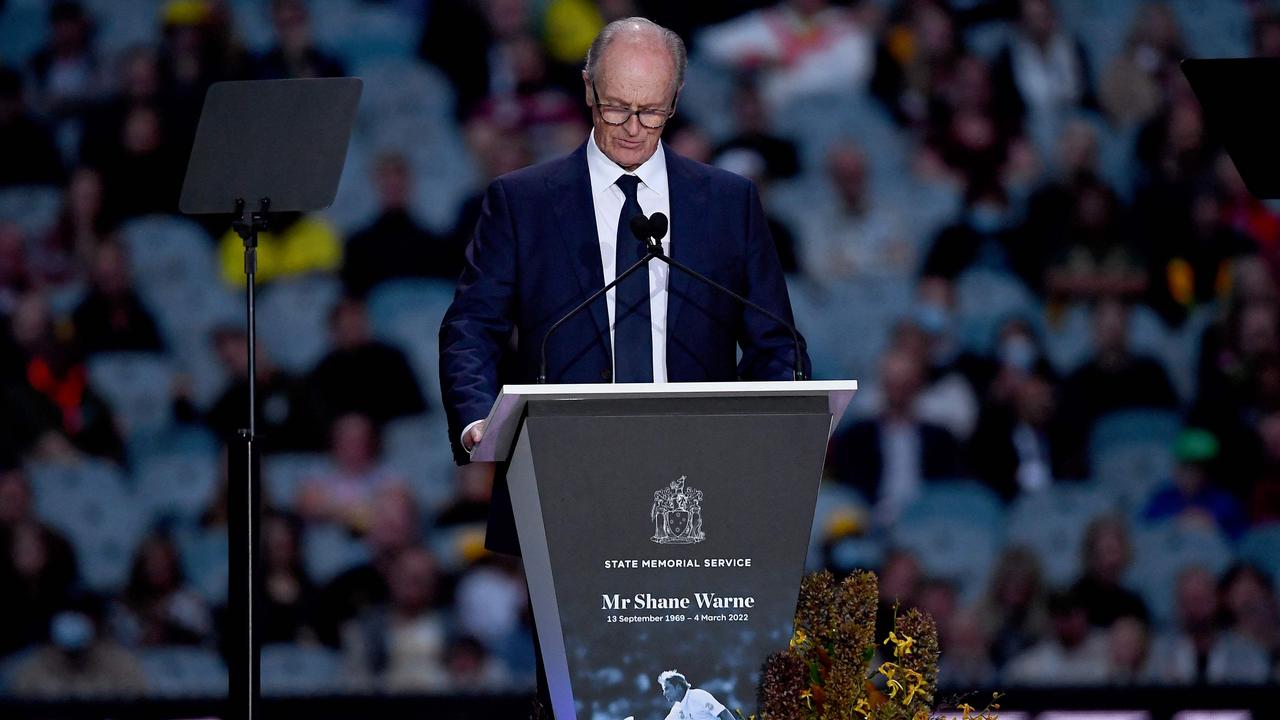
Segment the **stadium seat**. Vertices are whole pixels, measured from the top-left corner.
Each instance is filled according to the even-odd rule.
[[[226,527],[204,529],[187,526],[178,528],[174,535],[181,555],[184,574],[193,588],[210,604],[216,606],[226,602],[228,590],[229,562],[229,543]]]
[[[301,277],[280,279],[263,288],[257,310],[258,332],[272,358],[284,369],[300,374],[310,371],[329,348],[328,321],[330,311],[342,292],[337,278],[314,274]]]
[[[439,373],[438,329],[446,311],[453,298],[455,284],[449,281],[420,279],[406,279],[385,282],[374,288],[369,297],[368,306],[371,322],[376,334],[385,341],[398,346],[405,351],[416,374],[419,383],[432,407],[439,407]]]
[[[1120,508],[1135,515],[1140,513],[1156,488],[1170,479],[1175,464],[1171,447],[1163,444],[1138,442],[1115,447],[1092,457],[1091,465],[1093,478],[1104,491],[1116,498]]]
[[[131,270],[135,281],[145,295],[170,293],[173,289],[211,284],[218,277],[212,241],[203,228],[187,218],[165,215],[151,215],[126,221],[120,228],[120,236],[129,253]]]
[[[176,451],[148,456],[139,461],[135,475],[135,489],[140,501],[155,518],[170,516],[183,521],[194,521],[208,507],[218,489],[220,464],[218,456],[215,452]]]
[[[342,572],[368,561],[370,556],[366,545],[358,539],[352,536],[346,529],[330,523],[308,524],[304,529],[302,540],[302,550],[305,567],[310,578],[318,585],[323,585]]]
[[[30,57],[47,42],[49,25],[47,21],[48,9],[45,0],[12,0],[3,4],[0,14],[0,45],[4,50],[6,64],[16,67],[22,67]]]
[[[904,510],[902,519],[926,522],[933,518],[960,518],[1002,529],[1006,518],[1002,500],[993,490],[974,480],[951,480],[925,483],[921,496]]]
[[[1182,428],[1181,418],[1176,411],[1157,408],[1138,408],[1117,411],[1104,415],[1096,420],[1090,434],[1089,451],[1092,456],[1100,456],[1115,448],[1137,444],[1162,446],[1171,450]]]
[[[1238,541],[1237,550],[1241,560],[1253,564],[1267,572],[1275,580],[1280,583],[1280,522],[1271,522],[1251,529]]]
[[[261,681],[263,694],[270,696],[292,696],[330,694],[343,686],[343,658],[337,651],[321,646],[286,643],[274,643],[263,646],[261,653]]]
[[[443,414],[438,412],[431,415],[396,419],[387,424],[383,432],[383,452],[385,463],[406,476],[420,506],[428,510],[439,509],[453,498],[457,490],[455,468]]]
[[[912,551],[927,576],[948,580],[958,588],[961,600],[965,604],[975,601],[987,585],[994,561],[1002,547],[1002,529],[957,512],[931,517],[905,515],[893,528],[891,534],[892,547]]]
[[[158,354],[130,352],[113,352],[94,355],[88,361],[89,378],[92,388],[106,400],[120,424],[125,437],[157,434],[169,428],[172,422],[172,392],[175,374],[174,365],[165,357]]]
[[[1047,585],[1058,587],[1066,586],[1079,577],[1081,569],[1081,550],[1086,529],[1092,520],[1116,509],[1115,499],[1103,490],[1090,485],[1057,483],[1041,491],[1021,494],[1011,506],[1008,525],[1008,538],[1010,543],[1028,547],[1038,556]]]
[[[263,500],[278,508],[287,509],[293,508],[301,485],[307,478],[323,473],[329,469],[330,461],[325,455],[309,453],[281,453],[264,456],[262,463]]]
[[[62,204],[62,190],[55,186],[31,185],[10,187],[0,189],[0,220],[18,225],[22,229],[29,241],[44,238],[53,228],[57,221]],[[3,37],[5,23],[0,20],[0,37]],[[3,43],[6,54],[10,46]]]
[[[1134,558],[1128,573],[1128,580],[1144,599],[1155,623],[1162,624],[1172,620],[1174,609],[1174,590],[1179,573],[1192,566],[1202,567],[1219,576],[1233,561],[1232,549],[1227,542],[1218,532],[1182,527],[1175,522],[1165,522],[1137,529],[1134,534]]]
[[[1035,324],[1040,316],[1039,302],[1020,279],[1010,273],[978,268],[967,271],[956,280],[956,313],[960,332],[970,350],[984,354],[993,352],[999,325],[1011,317],[1023,317]]]
[[[164,698],[188,698],[225,696],[228,690],[228,676],[226,667],[216,652],[205,648],[186,646],[162,646],[141,650],[141,660],[149,695]]]
[[[1188,55],[1192,57],[1220,58],[1245,57],[1251,55],[1252,27],[1248,5],[1233,3],[1206,3],[1201,0],[1172,0],[1171,4],[1177,16],[1188,45]]]

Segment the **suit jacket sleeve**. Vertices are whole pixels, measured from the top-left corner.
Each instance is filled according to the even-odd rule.
[[[455,461],[462,465],[469,460],[460,443],[461,432],[467,424],[486,417],[497,395],[500,385],[498,374],[499,361],[511,337],[516,287],[516,238],[503,180],[495,180],[487,189],[474,235],[466,250],[464,265],[454,300],[444,318],[439,333],[441,389]]]
[[[785,278],[755,184],[749,184],[747,203],[746,291],[744,296],[794,324]],[[750,380],[793,380],[795,344],[789,330],[776,321],[749,307],[743,307],[738,339],[743,354],[738,369],[739,378]],[[801,336],[802,365],[807,377],[811,375],[811,365]]]

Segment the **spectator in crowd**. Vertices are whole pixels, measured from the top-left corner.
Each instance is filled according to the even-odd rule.
[[[859,421],[833,439],[829,452],[828,471],[830,476],[859,490],[873,507],[878,523],[890,523],[919,495],[926,481],[955,477],[958,464],[958,448],[955,440],[944,428],[918,420],[915,405],[925,378],[921,359],[900,351],[885,354],[880,365],[880,379],[883,389],[883,401],[877,417]]]
[[[464,130],[468,149],[479,165],[483,176],[484,184],[502,175],[528,165],[534,160],[528,137],[520,129],[501,125],[493,119],[477,117],[468,122]],[[483,191],[478,190],[460,205],[453,232],[454,246],[464,249],[473,236],[482,209]]]
[[[1235,541],[1246,529],[1247,519],[1243,508],[1235,497],[1218,486],[1213,477],[1213,462],[1219,453],[1220,443],[1212,433],[1198,428],[1190,428],[1181,432],[1174,449],[1177,465],[1170,481],[1156,488],[1146,505],[1143,516],[1150,522],[1170,520],[1179,524],[1213,532],[1219,532]]]
[[[915,251],[905,235],[902,219],[890,208],[872,198],[869,161],[863,149],[852,141],[837,142],[826,154],[826,171],[829,185],[834,192],[835,200],[829,207],[811,208],[802,218],[799,248],[806,275],[827,284],[852,282],[865,277],[906,278],[915,266]]]
[[[1183,570],[1177,579],[1176,598],[1177,628],[1156,640],[1152,653],[1154,664],[1151,677],[1164,684],[1217,683],[1246,683],[1264,681],[1269,671],[1269,660],[1256,644],[1237,635],[1223,633],[1219,623],[1223,607],[1215,577],[1201,566],[1192,566]]]
[[[920,420],[943,427],[959,442],[967,441],[973,433],[978,417],[979,404],[967,373],[972,358],[960,348],[953,325],[953,299],[947,288],[931,283],[920,283],[916,306],[910,316],[895,323],[890,338],[890,349],[922,359],[925,367],[924,383],[915,402],[915,408]]]
[[[734,147],[717,152],[711,160],[716,167],[733,172],[749,179],[755,184],[764,206],[769,207],[768,197],[771,191],[771,181],[768,175],[768,161],[754,150],[746,147]],[[793,276],[801,271],[798,261],[795,236],[788,223],[774,213],[766,209],[766,218],[769,234],[773,240],[783,272]],[[673,143],[673,150],[686,157],[692,157],[689,148],[676,148]]]
[[[104,195],[101,176],[90,167],[82,166],[73,170],[64,191],[62,208],[51,232],[36,246],[32,256],[32,270],[41,282],[56,287],[65,287],[74,284],[82,278],[86,270],[93,267],[97,249],[105,240],[108,231],[103,203]]]
[[[771,111],[782,112],[798,99],[812,95],[857,93],[866,87],[874,69],[874,42],[867,21],[867,10],[858,11],[839,6],[826,0],[782,0],[772,7],[751,12],[707,29],[697,39],[696,46],[710,59],[740,69],[757,69],[760,74],[760,90]]]
[[[1220,221],[1223,226],[1246,237],[1275,275],[1280,271],[1280,216],[1249,190],[1231,158],[1224,152],[1220,152],[1215,163],[1215,171],[1220,209]]]
[[[22,649],[46,638],[50,621],[56,609],[65,605],[75,589],[78,575],[76,558],[71,544],[57,531],[40,520],[34,509],[31,485],[25,473],[17,467],[0,468],[0,587],[6,588],[0,595],[0,657]]]
[[[50,129],[35,118],[28,108],[21,77],[16,71],[0,65],[0,156],[6,159],[0,166],[0,188],[20,185],[57,184],[63,180],[63,162]]]
[[[271,0],[271,16],[277,43],[256,61],[256,75],[263,79],[341,77],[346,73],[340,62],[318,49],[314,45],[306,3],[302,0]]]
[[[998,677],[998,671],[991,658],[990,649],[990,639],[980,614],[973,609],[961,609],[954,615],[945,632],[940,633],[940,647],[946,648],[939,662],[938,683],[944,687],[981,687],[991,684],[993,678]]]
[[[407,488],[401,485],[391,485],[379,489],[374,493],[372,521],[365,541],[369,549],[370,561],[339,574],[322,589],[318,597],[315,618],[315,626],[321,642],[337,648],[342,626],[364,609],[386,602],[388,597],[388,576],[397,557],[422,542],[420,519],[417,504]]]
[[[458,485],[459,491],[452,501],[436,515],[433,523],[436,528],[443,529],[474,525],[482,526],[487,522],[493,481],[493,467],[482,463],[472,463],[457,468]]]
[[[168,0],[161,9],[161,35],[158,49],[160,98],[175,136],[187,139],[193,138],[206,90],[212,83],[223,80],[249,79],[252,75],[250,58],[233,33],[226,3],[206,0]]]
[[[736,125],[734,134],[715,148],[714,155],[717,159],[730,151],[743,150],[753,153],[763,161],[763,167],[758,176],[769,181],[791,178],[799,172],[798,148],[794,142],[774,133],[770,115],[760,91],[757,78],[752,74],[746,74],[736,81],[731,104],[734,110],[733,117]]]
[[[323,448],[325,435],[318,403],[308,384],[279,368],[271,360],[260,337],[256,347],[257,432],[265,441],[263,445],[269,452],[309,451]],[[229,383],[204,417],[206,423],[223,442],[234,442],[239,430],[247,425],[248,383],[247,336],[239,326],[224,326],[213,329],[211,336],[213,348],[229,379]],[[194,409],[178,414],[194,415]]]
[[[902,548],[891,548],[886,553],[877,571],[879,592],[876,625],[876,638],[885,638],[894,627],[894,618],[899,608],[909,608],[916,607],[924,577],[919,559],[909,550]]]
[[[22,297],[33,288],[33,274],[27,248],[28,243],[24,232],[20,226],[10,222],[2,222],[0,226],[0,280],[0,311],[7,317],[13,313]]]
[[[1257,426],[1262,446],[1261,471],[1255,482],[1247,504],[1252,522],[1258,525],[1280,521],[1280,410],[1274,410],[1261,417]]]
[[[1033,493],[1048,487],[1056,479],[1073,476],[1060,451],[1062,429],[1056,419],[1057,402],[1055,387],[1056,375],[1043,359],[1027,361],[1030,354],[1011,345],[1008,353],[1021,355],[1002,367],[1002,371],[993,385],[992,396],[984,406],[968,449],[969,465],[986,484],[1008,501],[1023,492]]]
[[[122,129],[131,111],[136,107],[155,106],[167,109],[161,96],[159,62],[156,51],[149,46],[137,45],[122,52],[116,61],[114,85],[108,94],[87,111],[80,140],[79,157],[81,163],[92,166],[100,165],[115,149],[123,135]]]
[[[1168,84],[1179,73],[1177,62],[1189,56],[1182,31],[1173,8],[1167,2],[1149,1],[1140,4],[1130,26],[1125,46],[1121,54],[1113,59],[1102,76],[1099,93],[1101,106],[1115,126],[1131,127],[1147,121],[1157,114],[1166,101]]]
[[[128,108],[119,127],[119,132],[109,150],[95,160],[97,171],[101,174],[104,191],[104,205],[108,218],[108,224],[114,226],[131,218],[151,214],[176,212],[187,160],[183,149],[170,129],[172,118],[155,105],[138,103]]]
[[[164,346],[154,319],[134,289],[125,247],[117,242],[104,242],[96,248],[91,275],[92,284],[87,295],[76,308],[72,316],[77,341],[84,352],[90,355],[101,352],[128,351],[163,352]]]
[[[407,158],[399,153],[386,153],[376,160],[373,180],[379,196],[380,213],[374,221],[352,235],[345,246],[341,276],[346,292],[355,297],[365,297],[377,284],[390,279],[408,277],[433,277],[455,282],[461,272],[463,245],[453,238],[441,237],[425,229],[412,215],[410,204],[413,188],[412,168]]]
[[[1123,578],[1132,561],[1132,548],[1126,523],[1119,516],[1103,516],[1092,521],[1086,530],[1081,550],[1083,575],[1070,589],[1084,611],[1090,624],[1100,628],[1109,627],[1117,618],[1129,616],[1147,618],[1147,607],[1138,595],[1124,585]]]
[[[891,19],[890,25],[882,35],[875,62],[875,72],[870,84],[871,91],[888,109],[899,124],[911,128],[923,128],[947,89],[963,48],[957,33],[957,23],[947,3],[939,0],[900,4],[896,9],[904,16]]]
[[[500,657],[516,659],[521,649],[529,645],[532,630],[525,621],[528,608],[528,592],[519,563],[514,557],[484,553],[461,573],[455,592],[455,609],[457,629],[467,636],[477,640],[486,651]]]
[[[440,581],[437,560],[423,548],[411,548],[400,554],[391,564],[387,579],[389,590],[388,603],[365,610],[343,630],[343,648],[353,674],[381,690],[391,692],[412,692],[437,691],[446,689],[449,677],[444,664],[448,629],[439,605],[438,586]]]
[[[1134,300],[1147,291],[1148,281],[1144,258],[1135,250],[1118,195],[1107,183],[1093,174],[1080,174],[1071,184],[1068,214],[1057,231],[1050,234],[1050,244],[1054,249],[1046,267],[1043,284],[1050,299],[1065,302],[1113,299]]]
[[[12,691],[17,697],[32,700],[46,700],[124,698],[139,695],[146,689],[145,675],[138,658],[104,631],[102,602],[92,598],[83,598],[62,606],[49,625],[49,642],[38,647],[13,670]]]
[[[134,647],[182,644],[204,644],[212,639],[212,615],[210,609],[198,593],[187,584],[177,546],[171,537],[156,533],[143,539],[135,555],[121,603],[117,606],[113,623],[115,635]]]
[[[72,342],[60,338],[55,328],[51,310],[41,295],[29,294],[21,300],[12,317],[13,335],[21,351],[30,393],[22,393],[22,403],[28,409],[27,417],[38,437],[44,438],[52,431],[54,436],[50,441],[56,443],[58,437],[64,438],[78,452],[124,462],[124,446],[108,406],[89,385],[87,369],[80,351]]]
[[[1105,633],[1092,627],[1084,603],[1073,591],[1051,594],[1048,604],[1051,634],[1028,649],[1011,659],[1004,671],[1004,681],[1013,686],[1081,686],[1102,684],[1108,682],[1108,641]]]
[[[1116,619],[1107,631],[1108,651],[1107,676],[1108,682],[1115,685],[1143,684],[1149,681],[1151,661],[1149,629],[1145,618],[1130,616],[1123,616]]]
[[[297,516],[276,512],[267,515],[262,522],[263,561],[264,569],[263,589],[264,603],[261,625],[263,643],[294,642],[311,639],[314,635],[311,616],[316,590],[304,566],[301,551],[302,523]]]
[[[463,691],[477,691],[502,689],[511,685],[511,675],[500,661],[486,652],[484,646],[475,638],[465,635],[452,638],[445,651],[444,663],[448,674],[448,687]]]
[[[1019,4],[1019,21],[1013,38],[994,63],[993,74],[998,102],[1011,117],[1023,118],[1029,126],[1054,122],[1072,109],[1079,107],[1097,107],[1090,67],[1083,45],[1061,26],[1051,0],[1021,0]]]
[[[986,593],[975,609],[980,626],[974,630],[990,640],[990,657],[996,667],[1003,667],[1009,660],[1027,650],[1047,634],[1049,624],[1047,592],[1042,582],[1040,564],[1034,553],[1025,547],[1014,546],[1005,549],[996,563]]]
[[[423,24],[424,28],[418,51],[423,60],[437,67],[448,79],[454,90],[457,116],[464,119],[471,116],[475,108],[490,92],[495,72],[492,66],[491,49],[504,33],[513,34],[522,30],[527,20],[525,4],[522,0],[504,2],[478,3],[450,1],[430,3]],[[495,28],[490,21],[495,19],[501,23]],[[492,5],[493,11],[486,12]]]
[[[103,87],[102,69],[92,43],[94,30],[92,22],[79,2],[72,0],[58,0],[50,5],[48,17],[49,27],[49,42],[33,55],[29,62],[30,72],[37,92],[34,104],[46,115],[64,119],[74,117],[96,100]]]
[[[924,278],[940,278],[953,282],[967,271],[975,269],[1011,275],[1023,279],[1030,287],[1035,287],[1040,266],[1034,245],[1016,221],[1008,194],[997,181],[980,181],[970,185],[965,194],[963,212],[955,221],[939,230],[932,239],[922,261],[920,273]]]
[[[580,144],[582,136],[588,129],[574,95],[555,82],[538,40],[529,32],[523,31],[498,45],[494,55],[499,61],[498,74],[491,86],[489,96],[476,107],[475,117],[490,118],[499,125],[521,129],[528,137],[538,159],[548,159],[570,151]]]
[[[255,278],[258,283],[267,283],[278,279],[299,277],[314,273],[331,273],[341,268],[343,248],[337,229],[324,217],[317,214],[305,215],[297,213],[272,213],[270,230],[259,233],[258,264]],[[228,230],[219,240],[217,251],[221,278],[229,286],[242,289],[247,281],[244,271],[243,240],[232,230]]]
[[[1227,634],[1237,639],[1244,648],[1251,648],[1246,654],[1257,659],[1258,667],[1233,675],[1234,682],[1276,682],[1280,678],[1280,611],[1271,578],[1255,566],[1242,564],[1231,568],[1218,583]]]
[[[1081,458],[1086,457],[1089,432],[1098,418],[1112,411],[1137,408],[1177,408],[1177,397],[1164,367],[1154,358],[1133,353],[1129,345],[1129,308],[1117,300],[1105,300],[1096,306],[1093,313],[1094,355],[1068,376],[1063,383],[1061,417],[1066,426],[1074,429],[1071,446],[1065,449]]]
[[[306,520],[336,523],[362,534],[369,530],[373,519],[375,494],[383,487],[407,483],[399,472],[384,465],[380,458],[380,440],[377,428],[368,415],[352,412],[337,417],[331,424],[330,456],[333,470],[306,480],[297,500],[298,511]]]
[[[330,334],[332,350],[321,360],[309,378],[317,397],[327,416],[333,418],[352,413],[365,414],[377,427],[400,417],[419,414],[427,410],[426,401],[405,355],[397,348],[373,338],[365,305],[360,299],[346,298],[339,301],[330,312]]]

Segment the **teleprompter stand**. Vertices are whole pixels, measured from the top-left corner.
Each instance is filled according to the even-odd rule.
[[[233,215],[230,225],[243,241],[246,284],[247,354],[249,400],[247,425],[229,449],[228,506],[229,561],[228,606],[229,716],[253,720],[260,717],[260,632],[256,623],[261,605],[259,438],[257,434],[255,282],[259,233],[268,229],[271,211],[308,212],[327,208],[335,198],[363,83],[358,78],[225,82],[212,85],[206,96],[179,203],[180,210],[187,214]],[[246,198],[256,198],[257,210],[247,211]]]

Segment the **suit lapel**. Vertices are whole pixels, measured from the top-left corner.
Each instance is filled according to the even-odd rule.
[[[604,285],[600,248],[589,175],[584,144],[566,159],[560,171],[547,178],[565,250],[565,261],[571,265],[579,283],[583,300]],[[598,337],[610,355],[607,306],[603,298],[599,298],[587,310],[598,327]]]
[[[705,174],[699,173],[694,163],[675,154],[665,146],[671,213],[671,236],[670,253],[673,258],[703,273],[708,266],[710,248],[708,228],[709,197]],[[678,327],[678,319],[697,280],[672,267],[668,281],[667,331],[672,335]]]

